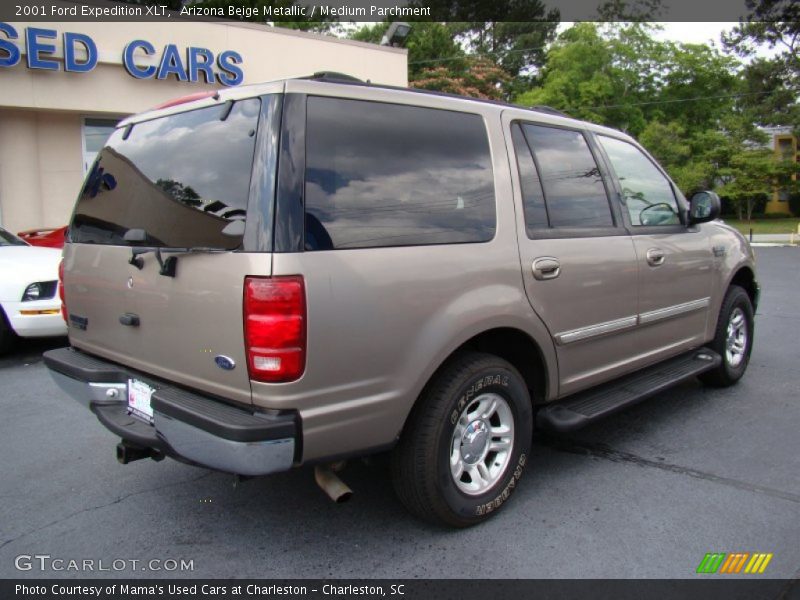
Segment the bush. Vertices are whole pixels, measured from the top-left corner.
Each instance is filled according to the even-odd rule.
[[[757,218],[768,219],[783,219],[792,218],[792,215],[784,213],[765,213]]]

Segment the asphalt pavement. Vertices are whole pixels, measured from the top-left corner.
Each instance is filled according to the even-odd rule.
[[[536,436],[532,460],[516,495],[493,520],[469,530],[451,531],[426,525],[409,516],[394,497],[385,465],[352,463],[342,475],[356,493],[348,504],[334,505],[318,489],[308,468],[234,484],[234,477],[166,460],[119,465],[113,452],[117,441],[91,414],[56,388],[41,361],[41,351],[64,344],[63,340],[28,343],[0,360],[0,577],[146,577],[285,578],[318,577],[375,578],[691,578],[706,552],[761,552],[774,554],[763,577],[790,578],[800,574],[800,248],[759,248],[757,252],[762,301],[757,315],[755,348],[746,378],[731,389],[708,389],[693,381],[574,434]],[[54,571],[52,561],[67,569],[72,561],[94,560],[95,571]],[[191,561],[191,571],[170,570],[173,561]],[[25,556],[48,555],[46,568]],[[96,571],[100,558],[109,571]]]

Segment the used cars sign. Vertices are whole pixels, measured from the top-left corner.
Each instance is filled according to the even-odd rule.
[[[160,53],[147,40],[137,39],[126,44],[123,51],[123,65],[130,75],[137,79],[166,79],[173,74],[179,81],[196,82],[219,83],[225,86],[235,86],[243,82],[242,57],[238,52],[226,50],[216,55],[209,49],[198,47],[179,49],[176,44],[167,44]],[[83,73],[93,70],[98,63],[98,47],[90,36],[80,33],[66,32],[62,35],[63,63],[55,58],[56,45],[53,41],[59,38],[57,30],[29,27],[21,33],[9,23],[0,22],[0,30],[6,39],[0,38],[0,68],[10,68],[20,63],[22,51],[15,41],[23,37],[26,50],[26,64],[29,69],[54,70]],[[157,64],[137,65],[136,60],[157,55]]]

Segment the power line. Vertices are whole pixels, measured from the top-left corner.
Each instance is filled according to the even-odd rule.
[[[678,103],[705,100],[754,96],[777,93],[775,92],[779,90],[773,90],[769,91],[755,92],[733,94],[719,95],[667,100],[654,101],[636,102],[621,104],[580,107],[586,109],[599,109],[618,108],[632,106],[654,105],[663,104]],[[799,88],[784,88],[788,91],[798,91]]]
[[[513,53],[531,52],[541,50],[545,50],[550,46],[543,46],[539,47],[533,47],[513,49],[501,51],[489,52],[484,52],[476,54],[465,54],[438,58],[413,61],[409,62],[408,65],[413,65],[463,60],[473,58],[480,58],[486,56],[499,55],[505,55]]]

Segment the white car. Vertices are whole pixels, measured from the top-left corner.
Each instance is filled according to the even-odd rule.
[[[61,302],[58,292],[58,270],[62,250],[32,246],[16,236],[0,228],[0,351],[8,350],[16,336],[29,337],[62,336],[67,334],[66,324],[61,314]]]

